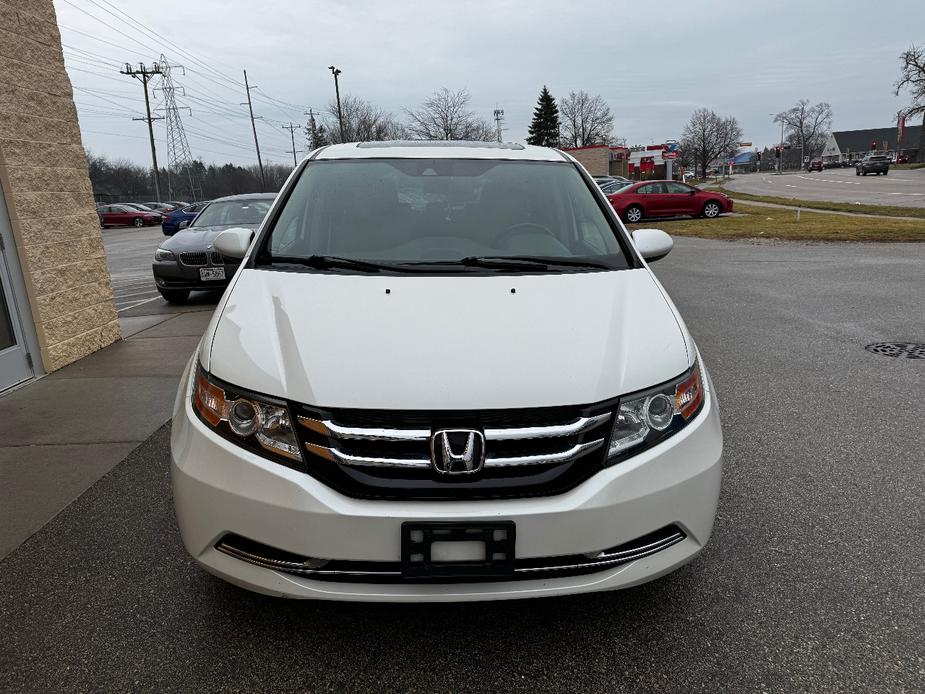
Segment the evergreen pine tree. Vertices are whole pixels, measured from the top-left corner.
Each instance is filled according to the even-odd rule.
[[[313,150],[325,145],[330,144],[325,128],[323,124],[318,124],[313,113],[310,112],[308,124],[306,128],[306,133],[308,137],[309,149]]]
[[[545,85],[539,96],[536,108],[534,110],[533,118],[528,130],[529,136],[527,140],[528,144],[534,145],[555,147],[559,146],[559,113],[557,103]]]

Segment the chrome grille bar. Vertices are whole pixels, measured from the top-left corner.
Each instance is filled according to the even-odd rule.
[[[398,458],[360,456],[345,452],[333,447],[328,447],[306,442],[305,447],[311,453],[328,460],[344,465],[367,467],[413,468],[431,468],[431,458],[420,457]],[[574,445],[562,451],[530,455],[502,457],[486,456],[484,467],[502,467],[528,465],[547,465],[571,462],[582,456],[603,446],[604,438]]]
[[[521,440],[565,437],[579,434],[591,429],[609,420],[611,416],[610,412],[590,417],[580,417],[569,423],[560,425],[508,428],[489,428],[484,431],[486,440]]]
[[[485,467],[559,464],[572,461],[584,455],[601,447],[604,442],[603,438],[592,441],[577,444],[563,451],[533,455],[502,457],[486,456]]]
[[[428,429],[402,429],[378,427],[357,427],[340,425],[331,420],[322,420],[299,416],[298,420],[301,425],[313,431],[331,438],[373,441],[400,442],[429,440],[432,432]],[[580,434],[608,421],[611,416],[610,412],[590,417],[580,417],[566,424],[543,426],[499,428],[488,428],[484,430],[485,441],[498,440],[511,441],[565,437]]]
[[[409,441],[425,441],[429,440],[431,433],[429,429],[408,429],[374,428],[343,426],[329,420],[321,420],[301,416],[297,419],[301,425],[313,431],[332,438],[360,440],[396,442]]]

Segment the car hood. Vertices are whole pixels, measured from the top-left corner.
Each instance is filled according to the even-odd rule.
[[[161,243],[159,247],[173,251],[207,250],[211,245],[220,232],[230,228],[244,228],[255,229],[260,225],[244,224],[224,225],[190,227],[181,230]]]
[[[589,404],[661,383],[683,373],[692,361],[683,327],[655,279],[647,269],[550,275],[490,276],[401,276],[347,275],[243,269],[207,331],[200,357],[206,369],[220,379],[249,390],[323,407],[391,409],[484,409]]]

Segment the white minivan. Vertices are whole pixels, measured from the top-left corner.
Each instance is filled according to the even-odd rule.
[[[328,146],[312,152],[291,175],[259,230],[229,229],[215,239],[216,251],[242,261],[181,381],[173,416],[171,465],[177,520],[188,553],[206,570],[237,585],[267,594],[297,598],[382,601],[455,601],[535,597],[624,588],[664,575],[695,558],[710,537],[720,488],[723,442],[716,395],[699,351],[666,292],[646,265],[671,251],[672,239],[658,229],[627,232],[588,173],[569,154],[549,148],[496,143],[377,142]]]

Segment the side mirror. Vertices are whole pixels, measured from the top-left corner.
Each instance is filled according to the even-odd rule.
[[[220,232],[213,242],[214,249],[224,256],[235,258],[243,258],[247,252],[254,235],[253,230],[242,228],[231,228]]]
[[[689,193],[687,194],[691,195],[695,195],[698,191],[693,189],[687,192]]]
[[[633,241],[641,256],[648,262],[654,262],[666,256],[673,249],[673,242],[671,237],[663,231],[658,229],[640,229],[632,232]]]
[[[179,229],[183,229],[188,228],[190,224],[190,220],[184,220],[179,223],[178,228]]]

